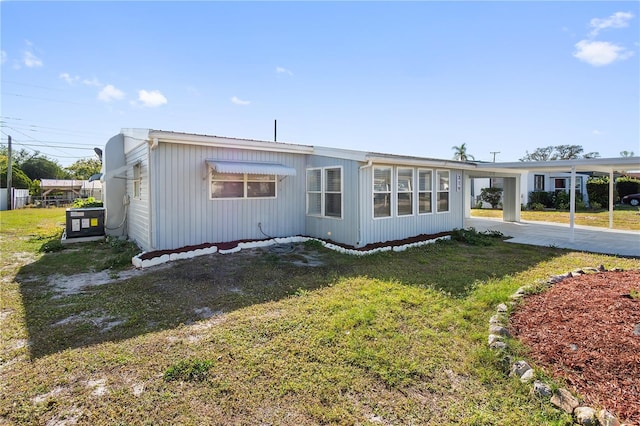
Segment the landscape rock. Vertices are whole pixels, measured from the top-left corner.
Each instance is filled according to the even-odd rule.
[[[494,315],[490,318],[489,323],[492,325],[504,325],[506,321],[506,317],[503,315],[495,314],[497,315]]]
[[[543,382],[539,381],[535,381],[531,392],[535,396],[546,398],[550,398],[552,394],[552,390],[550,386]]]
[[[567,389],[562,388],[555,391],[552,396],[550,402],[556,407],[561,409],[567,413],[572,414],[575,408],[579,406],[579,402]]]
[[[586,273],[595,273],[600,271],[596,268],[592,267],[584,267],[580,269],[582,270]]]
[[[575,408],[574,413],[575,418],[577,423],[586,426],[594,426],[598,424],[598,421],[596,417],[596,411],[590,407],[583,406]]]
[[[489,328],[489,333],[492,334],[501,336],[510,337],[510,334],[509,330],[505,327],[497,325],[491,325]]]
[[[530,369],[526,371],[520,377],[520,381],[523,383],[528,383],[533,380],[535,375],[535,371],[532,369]]]
[[[604,264],[603,266],[602,264],[598,266],[597,269],[600,272],[604,272],[606,271],[606,267],[605,269]]]
[[[496,311],[497,309],[497,313],[506,313],[508,310],[508,308],[506,304],[502,303],[498,305]]]
[[[597,418],[602,426],[620,426],[621,424],[617,418],[612,414],[603,408],[598,414]]]
[[[640,324],[636,324],[633,331],[633,335],[638,336],[640,336]]]
[[[533,369],[532,368],[526,361],[522,360],[515,362],[511,368],[511,374],[509,375],[516,376],[520,379],[526,371]]]
[[[502,336],[501,336],[493,334],[489,334],[488,339],[488,344],[491,345],[495,342],[500,341],[501,341],[505,338]]]
[[[495,341],[489,345],[491,349],[501,350],[505,350],[508,347],[506,343],[502,341]]]

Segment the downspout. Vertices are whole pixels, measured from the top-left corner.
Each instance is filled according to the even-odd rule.
[[[359,193],[362,187],[361,178],[361,174],[360,172],[366,168],[372,167],[373,160],[369,159],[367,164],[359,167],[357,188],[358,192],[357,197],[358,201],[357,204],[358,238],[358,246],[362,246],[362,223],[363,219],[361,216],[361,201],[359,198],[364,195]]]

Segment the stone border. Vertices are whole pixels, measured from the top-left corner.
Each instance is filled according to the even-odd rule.
[[[146,252],[140,253],[132,258],[132,263],[135,268],[145,268],[176,260],[189,259],[199,256],[217,253],[224,254],[229,254],[238,252],[245,249],[264,247],[280,244],[302,243],[308,241],[317,241],[326,248],[345,254],[359,256],[370,255],[375,253],[388,251],[401,252],[410,248],[422,246],[434,243],[440,240],[448,240],[451,236],[444,236],[422,241],[396,246],[388,246],[380,247],[365,251],[360,250],[348,249],[335,244],[314,238],[306,237],[297,236],[293,237],[277,238],[248,242],[240,242],[236,247],[229,249],[219,249],[215,246],[184,252],[179,252],[163,255],[149,259],[140,259]]]
[[[508,327],[509,310],[528,295],[534,293],[534,285],[520,287],[516,292],[510,296],[508,302],[499,304],[496,308],[496,314],[490,318],[489,323],[488,345],[492,350],[505,352],[504,361],[510,365],[509,376],[516,377],[523,383],[529,383],[533,381],[531,393],[535,397],[547,399],[554,406],[572,415],[576,424],[587,426],[601,425],[606,426],[625,426],[610,412],[604,409],[597,412],[594,408],[580,405],[580,401],[568,389],[560,388],[554,391],[550,385],[538,380],[534,380],[535,372],[526,360],[521,360],[511,363],[512,359],[508,353],[508,346],[506,339],[511,337]],[[601,264],[598,268],[588,267],[572,271],[565,274],[552,276],[546,281],[536,283],[549,287],[559,283],[566,279],[588,273],[611,272],[622,272],[621,268],[614,268],[609,271]]]

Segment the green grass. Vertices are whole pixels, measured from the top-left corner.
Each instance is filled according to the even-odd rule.
[[[442,242],[398,253],[387,252],[361,258],[337,254],[312,244],[295,245],[292,252],[283,255],[267,249],[201,257],[150,270],[143,275],[126,278],[127,271],[116,267],[112,272],[127,279],[62,294],[47,277],[56,267],[66,275],[90,270],[86,265],[111,252],[109,247],[78,245],[73,263],[66,252],[39,253],[39,244],[25,245],[27,264],[7,267],[0,300],[2,339],[0,343],[0,423],[37,424],[73,419],[82,424],[374,424],[381,420],[388,424],[569,425],[571,418],[530,396],[528,388],[505,375],[501,358],[486,348],[488,320],[496,306],[522,285],[582,266],[640,267],[638,260],[505,243],[493,237],[488,245],[473,245],[457,241]],[[3,251],[6,223],[13,223],[13,239],[37,226],[37,215],[19,225],[3,212]],[[320,266],[296,266],[318,260]]]
[[[640,231],[640,208],[628,206],[616,206],[613,213],[613,229],[630,230]],[[609,213],[606,209],[598,211],[579,211],[575,212],[575,224],[589,226],[609,228]],[[531,221],[541,221],[561,223],[569,223],[570,219],[570,215],[569,211],[539,211],[523,210],[521,213],[521,219]],[[484,209],[472,209],[470,214],[474,217],[502,218],[502,210]]]

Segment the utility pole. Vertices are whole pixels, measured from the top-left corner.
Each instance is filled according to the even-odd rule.
[[[499,152],[491,152],[489,153],[493,154],[493,161],[495,164],[496,154],[497,154],[501,153]]]
[[[7,170],[7,210],[12,210],[12,139],[10,135],[8,135],[8,151],[7,155],[8,159]]]
[[[274,122],[274,142],[277,142],[277,119],[275,119]]]

